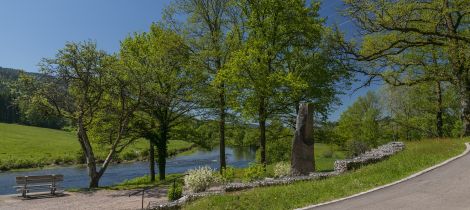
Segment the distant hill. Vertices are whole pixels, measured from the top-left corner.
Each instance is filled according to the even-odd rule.
[[[5,68],[0,66],[0,81],[14,81],[18,80],[20,73],[22,70],[10,68]],[[26,74],[35,75],[40,75],[37,73],[28,72],[22,71],[25,72]]]

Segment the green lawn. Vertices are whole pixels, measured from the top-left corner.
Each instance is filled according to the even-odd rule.
[[[79,154],[80,148],[79,144],[74,133],[51,129],[11,124],[0,123],[0,170],[7,170],[11,169],[41,167],[52,164],[70,164],[77,163],[80,156]],[[128,147],[120,154],[119,158],[123,160],[134,160],[147,156],[148,142],[144,140],[138,140]],[[185,141],[171,140],[168,146],[169,154],[173,154],[178,151],[186,149],[194,145]],[[106,151],[98,150],[96,152],[99,157],[104,158]]]
[[[299,182],[289,185],[269,187],[257,188],[249,190],[202,198],[185,206],[184,209],[288,209],[299,208],[307,205],[319,203],[347,196],[395,181],[410,175],[416,172],[446,160],[463,152],[465,148],[464,144],[465,140],[422,140],[424,141],[406,142],[406,149],[384,161],[361,168],[336,177],[320,180]],[[467,137],[466,141],[470,141]]]

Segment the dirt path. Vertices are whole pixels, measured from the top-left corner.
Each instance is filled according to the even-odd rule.
[[[447,164],[416,177],[392,186],[384,188],[380,190],[364,194],[360,196],[311,209],[332,209],[351,210],[355,209],[368,210],[383,210],[387,209],[394,210],[433,210],[450,209],[454,210],[465,209],[470,209],[470,153]]]
[[[65,192],[63,196],[57,197],[52,197],[48,195],[38,195],[34,196],[30,199],[24,200],[16,195],[12,195],[0,196],[0,210],[42,210],[46,209],[50,210],[54,209],[61,210],[73,209],[74,210],[84,210],[129,209],[141,209],[141,194],[129,197],[128,195],[136,191],[130,190],[119,191],[105,190],[100,190],[93,192]],[[164,190],[159,191],[154,190],[147,192],[144,201],[144,206],[147,206],[149,202],[161,202],[166,201],[166,194]]]

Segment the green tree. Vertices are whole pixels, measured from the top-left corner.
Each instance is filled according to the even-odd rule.
[[[75,43],[66,43],[65,49],[60,49],[55,58],[43,60],[40,65],[43,76],[40,80],[30,80],[26,79],[22,81],[23,87],[30,89],[34,97],[40,97],[36,101],[43,108],[69,119],[74,123],[77,129],[77,137],[86,160],[90,180],[89,184],[90,188],[98,187],[100,179],[115,156],[137,138],[132,138],[129,126],[135,112],[139,106],[142,94],[141,79],[121,67],[114,56],[110,56],[103,51],[97,49],[96,44],[92,42],[85,42]],[[97,146],[101,146],[108,150],[105,160],[99,165],[94,152]]]
[[[147,114],[156,121],[156,132],[150,132],[147,136],[151,142],[153,140],[157,148],[159,175],[160,180],[165,179],[165,170],[167,154],[167,144],[171,136],[172,129],[190,116],[197,106],[198,98],[198,94],[203,78],[201,72],[197,69],[191,68],[190,48],[186,44],[182,37],[170,30],[164,29],[161,25],[153,24],[148,33],[137,33],[123,40],[121,46],[120,57],[123,64],[129,71],[140,72],[146,80],[140,81],[144,87],[145,98],[142,101],[142,107],[141,111]]]
[[[290,96],[303,89],[309,87],[300,76],[288,71],[286,57],[295,46],[299,48],[312,39],[316,39],[321,30],[321,21],[318,17],[318,3],[313,3],[309,6],[305,6],[307,2],[299,0],[269,0],[255,1],[248,0],[237,2],[245,21],[244,26],[245,35],[241,36],[244,40],[242,48],[234,53],[229,65],[222,71],[221,79],[230,84],[233,88],[234,107],[242,112],[246,116],[259,122],[260,163],[266,164],[266,124],[269,119],[278,115],[287,113],[291,105]]]
[[[227,91],[225,81],[222,80],[217,83],[212,82],[225,66],[230,59],[233,51],[238,48],[239,43],[233,40],[240,40],[236,38],[240,33],[239,19],[236,7],[233,5],[234,1],[230,0],[178,0],[171,6],[167,10],[168,17],[171,21],[175,21],[174,14],[182,13],[187,16],[187,22],[178,24],[183,25],[182,29],[192,50],[195,62],[193,64],[199,68],[204,69],[207,74],[207,78],[208,88],[204,91],[207,100],[203,101],[202,106],[210,109],[211,112],[215,111],[215,115],[218,116],[218,127],[220,154],[220,171],[222,172],[226,165],[225,154],[227,110],[226,93]]]
[[[382,106],[381,108],[379,97],[373,92],[369,92],[364,96],[359,97],[346,111],[344,111],[341,115],[336,128],[335,129],[335,133],[346,142],[352,142],[357,141],[366,143],[370,147],[374,147],[379,144],[383,136],[384,131],[380,123],[383,119]]]
[[[461,114],[461,120],[463,125],[462,132],[464,136],[470,136],[470,53],[468,53],[470,49],[470,0],[443,0],[421,1],[408,1],[404,0],[394,1],[389,0],[383,1],[363,1],[345,0],[346,12],[359,27],[364,37],[358,50],[355,43],[344,44],[344,49],[366,67],[358,71],[374,77],[380,77],[392,84],[413,84],[425,81],[449,81],[456,86],[459,94]],[[414,59],[412,55],[419,53],[421,58],[425,55],[437,55],[435,59]],[[431,71],[425,68],[436,61],[441,68]],[[429,53],[430,48],[437,53]]]

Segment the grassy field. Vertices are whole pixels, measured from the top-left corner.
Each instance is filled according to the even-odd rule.
[[[465,147],[463,143],[470,140],[468,138],[464,140],[427,140],[412,142],[406,142],[406,149],[384,161],[361,168],[336,177],[322,180],[299,182],[289,185],[259,188],[243,191],[214,196],[206,197],[184,206],[184,209],[291,209],[313,204],[319,203],[350,195],[398,180],[457,155],[464,151]]]
[[[50,129],[11,124],[0,123],[0,170],[7,170],[12,169],[40,167],[53,164],[73,164],[79,162],[80,154],[80,147],[75,134],[59,130]],[[124,160],[135,160],[144,157],[148,154],[148,142],[144,140],[138,140],[127,148],[119,155],[119,159]],[[169,154],[173,154],[178,151],[190,148],[194,144],[183,141],[175,140],[170,142],[168,146]],[[104,158],[106,151],[101,151],[96,151],[98,157]]]

